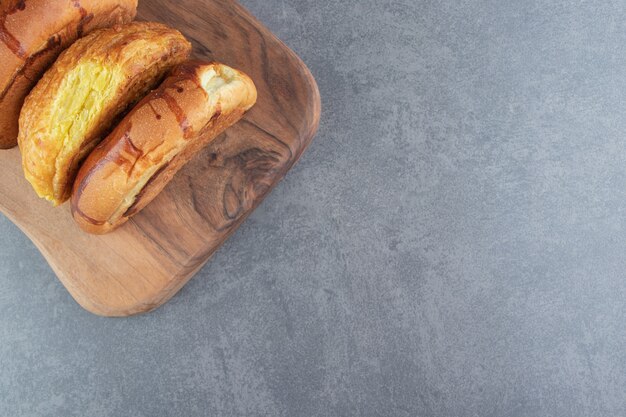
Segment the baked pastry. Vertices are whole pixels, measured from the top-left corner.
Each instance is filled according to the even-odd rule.
[[[60,53],[78,38],[96,29],[130,22],[135,17],[138,0],[0,0],[0,84],[0,149],[13,148],[17,143],[19,113],[25,97],[45,71],[54,61]]]
[[[112,123],[126,108],[135,103],[159,83],[172,68],[186,59],[191,49],[190,43],[177,31],[162,24],[143,22],[136,22],[124,26],[98,30],[79,40],[66,50],[45,74],[26,99],[20,116],[18,141],[22,154],[22,163],[25,175],[39,196],[58,205],[69,198],[76,173],[82,161],[110,130]]]
[[[191,61],[181,65],[163,83],[159,88],[148,95],[127,115],[115,129],[91,154],[81,168],[75,182],[71,203],[74,220],[87,232],[99,234],[108,232],[121,225],[147,205],[194,155],[228,127],[237,122],[256,101],[257,91],[252,81],[247,75],[222,64]]]

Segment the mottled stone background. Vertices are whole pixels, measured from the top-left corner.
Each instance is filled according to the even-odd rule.
[[[626,2],[618,1],[396,0],[244,0],[245,4],[303,58],[318,79],[325,109],[319,135],[296,168],[189,285],[166,306],[147,316],[117,320],[94,317],[75,304],[32,244],[5,217],[0,219],[0,416],[494,416],[626,416],[626,50]]]

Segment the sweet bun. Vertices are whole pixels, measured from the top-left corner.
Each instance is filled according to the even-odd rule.
[[[91,233],[102,234],[110,231],[122,224],[148,204],[166,185],[176,173],[202,148],[228,127],[237,122],[256,101],[257,92],[252,80],[246,75],[222,64],[189,61],[179,67],[154,91],[147,96],[125,117],[114,131],[95,149],[82,166],[76,179],[71,202],[73,217],[83,230]]]
[[[128,23],[135,17],[138,0],[0,0],[0,149],[15,147],[18,134],[18,117],[25,97],[48,67],[52,64],[58,55],[78,38],[99,28]]]
[[[39,196],[57,205],[69,199],[74,178],[82,161],[109,131],[113,122],[126,108],[135,103],[159,83],[172,68],[186,59],[191,49],[190,43],[177,31],[162,24],[143,22],[136,22],[128,25],[95,31],[71,45],[44,75],[26,99],[20,116],[18,141],[22,155],[22,163],[25,175]]]

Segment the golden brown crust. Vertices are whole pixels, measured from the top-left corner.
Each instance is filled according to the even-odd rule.
[[[97,29],[130,22],[136,16],[137,0],[8,0],[0,2],[0,81],[0,149],[13,148],[17,143],[19,113],[26,96],[44,72],[54,61],[58,55],[78,38]]]
[[[77,223],[87,232],[99,234],[108,232],[121,225],[147,205],[166,185],[183,165],[225,129],[239,120],[248,109],[254,105],[257,93],[253,83],[245,74],[221,64],[190,61],[178,67],[171,76],[167,78],[159,88],[148,95],[127,115],[113,132],[95,149],[82,166],[75,182],[72,198],[72,212]]]
[[[73,181],[80,164],[89,153],[106,134],[115,118],[156,86],[173,67],[186,59],[192,47],[179,31],[158,23],[136,22],[124,26],[99,30],[77,41],[65,51],[45,74],[26,99],[19,120],[20,129],[18,140],[22,154],[22,159],[25,176],[39,195],[57,205],[69,198]]]

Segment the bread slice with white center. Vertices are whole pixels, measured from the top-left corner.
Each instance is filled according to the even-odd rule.
[[[256,102],[257,92],[252,80],[241,72],[222,64],[190,61],[179,66],[160,86],[141,101],[121,122],[117,127],[90,155],[80,170],[75,183],[71,202],[74,220],[87,232],[98,234],[106,233],[121,225],[151,202],[182,167],[199,151],[227,128],[238,121]]]

